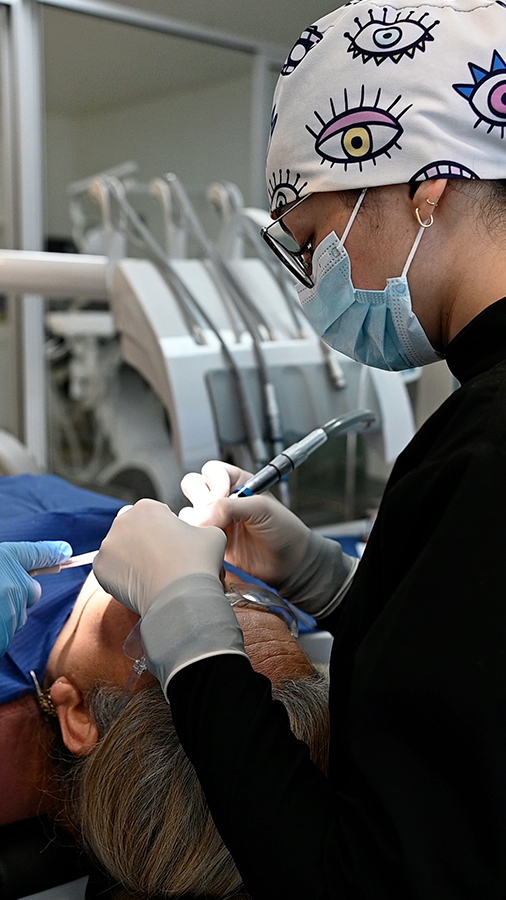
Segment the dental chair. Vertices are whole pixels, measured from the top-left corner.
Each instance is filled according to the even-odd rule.
[[[4,900],[15,900],[58,887],[58,900],[76,900],[79,896],[84,897],[84,881],[80,882],[77,890],[73,883],[89,874],[89,867],[86,860],[67,834],[61,831],[45,818],[31,818],[0,827],[0,897]]]
[[[76,846],[69,834],[45,817],[27,819],[0,827],[0,897],[4,900],[74,900],[113,900],[118,886]]]
[[[25,473],[37,474],[39,469],[35,460],[28,450],[26,446],[21,442],[12,434],[4,429],[0,429],[0,475],[15,475]]]
[[[67,832],[45,817],[36,815],[41,795],[33,791],[34,778],[30,776],[31,754],[37,747],[30,721],[41,716],[30,685],[18,687],[20,675],[27,668],[19,651],[11,651],[15,641],[0,665],[0,822],[10,823],[0,825],[0,900],[113,900],[116,887],[101,870],[97,869],[73,841]],[[0,541],[68,538],[77,554],[97,548],[123,502],[76,487],[56,476],[24,473],[0,478]],[[70,569],[57,574],[40,576],[45,599],[70,591],[76,595],[88,570]],[[27,632],[37,613],[37,604],[29,615],[29,622],[20,634]],[[11,660],[18,662],[11,675]],[[245,575],[237,569],[232,574]]]
[[[68,833],[47,818],[36,816],[38,800],[21,788],[29,770],[34,739],[29,717],[40,715],[33,697],[22,685],[12,691],[11,678],[21,678],[12,660],[0,667],[0,685],[3,701],[0,707],[2,723],[0,742],[4,752],[0,761],[0,822],[9,822],[0,826],[0,900],[16,900],[43,892],[44,900],[80,900],[97,896],[107,900],[111,886],[77,847]],[[7,434],[5,442],[0,441],[0,472],[25,469],[25,473],[0,478],[0,541],[68,538],[76,553],[95,549],[105,535],[122,503],[118,500],[78,488],[53,475],[39,475],[26,472],[22,446]],[[56,576],[46,575],[40,576],[45,596],[63,597],[66,592],[76,595],[90,567],[85,570],[69,570]],[[12,659],[20,665],[19,646]],[[74,578],[71,572],[81,572]]]

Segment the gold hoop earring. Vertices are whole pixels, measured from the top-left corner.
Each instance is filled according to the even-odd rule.
[[[426,201],[430,206],[435,207],[439,204],[435,201],[429,200],[431,199],[426,198]]]
[[[420,212],[418,206],[415,211],[415,215],[420,226],[424,228],[428,228],[431,227],[434,221],[433,215],[431,214],[429,219],[423,222],[420,215]]]

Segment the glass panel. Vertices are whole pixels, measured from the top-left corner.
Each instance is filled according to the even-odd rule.
[[[333,5],[327,0],[292,0],[288,3],[278,0],[257,0],[253,3],[238,2],[233,0],[193,0],[192,4],[185,0],[141,0],[122,0],[122,4],[134,7],[144,12],[168,16],[236,34],[243,34],[259,41],[272,42],[289,49],[294,43],[304,28],[330,12],[339,3]]]
[[[142,182],[173,170],[185,184],[193,196],[199,198],[210,181],[223,179],[237,183],[248,200],[249,180],[250,84],[251,57],[246,54],[56,9],[44,7],[47,121],[48,235],[53,239],[71,235],[66,184],[131,160],[136,162]],[[137,197],[143,215],[155,216],[152,203],[144,203]]]
[[[105,251],[99,205],[81,193],[77,214],[84,216],[84,225],[70,219],[67,185],[130,161],[135,164],[128,180],[128,198],[160,243],[164,243],[162,206],[149,195],[149,181],[174,171],[185,186],[208,233],[216,232],[220,221],[205,199],[205,190],[212,180],[237,183],[247,202],[250,182],[251,55],[46,7],[44,13],[47,189],[47,245],[54,251],[71,250],[100,253]],[[149,465],[136,467],[131,428],[159,435],[159,445],[166,441],[167,417],[157,397],[134,370],[121,365],[117,338],[105,333],[88,333],[83,318],[83,334],[71,334],[72,323],[56,312],[98,312],[107,331],[108,304],[83,298],[51,299],[48,319],[51,399],[50,465],[60,474],[91,487],[101,487],[130,501],[142,496],[161,496],[151,478]],[[173,454],[164,468],[174,473],[173,483],[165,486],[164,500],[175,498],[181,475]],[[116,469],[118,442],[123,441],[119,456],[126,459],[123,470],[104,482],[102,472]],[[119,255],[142,256],[146,253],[131,240],[119,250]],[[144,404],[150,424],[145,426],[135,417]],[[132,405],[135,424],[125,422],[129,417],[128,401]]]
[[[46,229],[48,249],[104,253],[107,246],[97,201],[81,192],[73,223],[69,214],[68,185],[119,165],[129,200],[160,243],[164,244],[163,212],[148,190],[151,179],[173,171],[183,183],[210,238],[217,234],[219,221],[204,195],[209,182],[218,181],[237,185],[249,206],[251,184],[252,56],[44,6],[47,192]],[[50,312],[100,313],[103,318],[79,324],[53,316],[48,318],[51,403],[51,468],[72,480],[122,496],[129,503],[141,496],[154,496],[180,506],[183,498],[176,499],[180,475],[165,408],[137,371],[122,364],[119,345],[106,301],[73,298],[48,301]],[[346,500],[347,471],[349,484],[350,444],[336,441],[290,480],[294,507],[315,525],[357,513]],[[359,441],[356,468],[360,515],[375,497],[377,485],[367,481],[363,447]],[[294,312],[282,278],[277,293],[279,327],[293,336]],[[276,317],[268,298],[269,284],[253,315],[262,336],[268,333],[266,321]],[[156,450],[164,475],[172,472],[173,482],[161,488],[154,477],[156,453],[148,459],[153,435],[159,440]],[[203,291],[199,281],[199,299],[209,314],[216,301],[216,284],[211,278]],[[228,310],[217,326],[244,337],[244,323]],[[118,256],[146,255],[131,238],[116,250]],[[230,443],[234,452],[242,452],[244,466],[252,464],[241,435]],[[194,309],[184,321],[181,333],[196,335]],[[246,388],[255,401],[259,394],[252,373]],[[329,484],[339,499],[327,505]],[[278,76],[273,69],[268,76],[273,90]],[[187,254],[192,257],[201,253],[192,244]],[[131,162],[130,173],[120,167]],[[138,463],[143,452],[146,465]],[[126,460],[121,471],[118,458]],[[216,21],[213,27],[227,27]]]

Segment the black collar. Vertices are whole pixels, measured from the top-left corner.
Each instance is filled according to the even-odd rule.
[[[446,361],[452,373],[461,384],[481,374],[501,362],[506,361],[506,297],[495,302],[483,310],[462,329],[448,345],[446,355]]]

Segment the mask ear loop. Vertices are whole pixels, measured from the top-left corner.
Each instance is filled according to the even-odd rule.
[[[343,234],[341,238],[341,243],[344,245],[346,239],[349,233],[357,215],[364,199],[366,193],[368,188],[364,188],[361,192],[350,217]]]
[[[419,230],[407,259],[401,275],[402,278],[406,277],[411,264],[425,230],[423,225]]]
[[[431,212],[429,219],[424,222],[421,218],[418,206],[415,211],[415,215],[420,227],[412,248],[405,265],[401,277],[406,277],[408,271],[414,256],[418,248],[422,236],[425,230],[433,225],[434,217]],[[428,204],[434,207],[438,206],[436,201],[427,200]]]

